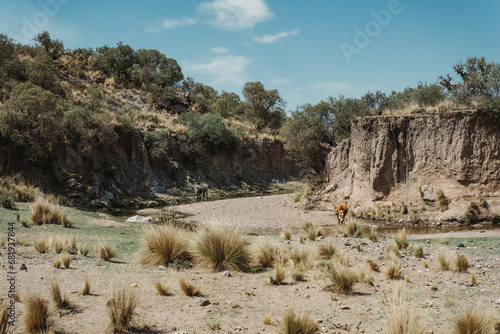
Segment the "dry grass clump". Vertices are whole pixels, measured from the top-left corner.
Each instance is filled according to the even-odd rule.
[[[318,255],[319,259],[324,259],[328,260],[332,258],[334,256],[336,252],[336,248],[333,242],[325,240],[325,241],[321,243],[318,247]]]
[[[399,247],[397,243],[394,239],[390,239],[388,243],[388,253],[391,254],[396,255],[394,256],[399,257]]]
[[[302,246],[295,248],[291,251],[290,256],[290,258],[296,267],[300,266],[306,269],[310,269],[312,266],[312,260],[313,256],[311,252],[311,248],[310,248],[306,246]]]
[[[65,294],[61,292],[61,290],[57,282],[52,282],[51,285],[51,293],[52,299],[57,309],[69,309],[72,307],[71,303]]]
[[[273,267],[278,251],[278,247],[276,243],[268,238],[262,238],[257,242],[255,252],[255,256],[257,264],[263,268]]]
[[[138,261],[139,264],[154,266],[187,261],[191,259],[191,256],[188,251],[188,240],[182,231],[174,227],[167,225],[146,226],[142,230],[143,240],[144,244],[139,254]]]
[[[292,234],[291,230],[289,229],[284,229],[283,232],[283,236],[285,240],[291,240]]]
[[[119,292],[115,290],[111,299],[107,303],[108,310],[108,314],[110,319],[110,323],[111,329],[113,333],[118,333],[127,331],[133,318],[134,312],[137,305],[137,298],[135,292],[131,292],[126,288],[122,288]]]
[[[456,271],[461,272],[467,272],[470,265],[467,257],[465,254],[456,254],[454,260]]]
[[[424,251],[422,246],[418,246],[418,247],[414,249],[413,253],[415,257],[419,258],[423,258],[424,256]]]
[[[471,284],[473,285],[477,285],[478,283],[478,277],[476,273],[474,272],[472,272],[471,275]]]
[[[322,233],[321,228],[320,228],[313,223],[311,222],[306,222],[302,227],[305,232],[306,232],[307,236],[310,241],[315,241],[317,237],[322,235]]]
[[[444,211],[448,209],[449,207],[450,199],[449,199],[446,197],[441,189],[437,189],[436,192],[436,208],[441,211]]]
[[[9,334],[13,332],[9,326],[9,312],[7,308],[7,302],[3,301],[0,307],[0,334]]]
[[[385,273],[387,278],[392,279],[401,279],[403,278],[402,274],[402,270],[401,265],[393,261],[389,261],[387,268]]]
[[[281,285],[286,277],[286,271],[283,265],[282,264],[277,262],[275,265],[274,278],[271,274],[270,279],[270,283],[273,285]]]
[[[112,261],[110,260],[117,256],[117,253],[110,247],[106,244],[105,245],[102,241],[98,241],[100,242],[96,245],[96,254],[102,259],[106,261]]]
[[[376,230],[372,227],[371,227],[366,234],[366,238],[372,241],[372,242],[376,242],[378,240],[378,236]]]
[[[187,283],[184,279],[180,279],[179,282],[180,287],[182,291],[183,291],[185,295],[190,297],[197,296],[201,296],[201,292],[200,288],[190,284],[191,283]]]
[[[35,241],[34,246],[35,248],[38,253],[45,253],[49,248],[49,243],[46,237],[40,237]]]
[[[411,303],[408,299],[401,296],[399,291],[397,295],[395,292],[395,297],[392,303],[389,311],[385,318],[386,322],[386,329],[388,334],[422,334],[427,333],[425,316],[420,309]]]
[[[494,322],[494,316],[483,311],[478,307],[471,309],[465,309],[458,317],[455,321],[454,327],[454,334],[487,334],[493,332]]]
[[[408,244],[406,232],[405,228],[404,228],[395,234],[394,240],[396,243],[398,247],[398,249],[405,249],[407,248],[409,244]]]
[[[379,265],[373,261],[373,260],[369,258],[365,261],[369,264],[371,270],[374,271],[378,272],[379,270]]]
[[[67,214],[57,205],[53,204],[46,198],[42,196],[38,196],[32,206],[31,211],[31,219],[35,225],[54,224],[61,225],[65,227],[72,227],[73,223]]]
[[[68,269],[70,266],[70,262],[71,260],[69,255],[67,254],[63,256],[61,260],[64,267],[64,268]]]
[[[427,269],[429,266],[429,261],[424,259],[423,261],[422,259],[422,263],[423,267]]]
[[[44,333],[50,333],[53,325],[52,312],[50,311],[49,304],[47,300],[35,294],[32,294],[24,299],[24,303],[26,311],[25,315],[24,320],[25,327],[27,332],[31,334]]]
[[[90,282],[90,278],[87,276],[85,279],[83,288],[80,291],[80,295],[86,296],[84,295],[90,295],[90,286],[91,288]]]
[[[57,269],[60,268],[61,264],[62,264],[62,260],[60,256],[58,256],[57,258],[56,256],[56,260],[55,258],[53,262],[53,267]]]
[[[265,325],[269,325],[271,322],[272,318],[270,314],[265,314],[263,320],[263,324]]]
[[[362,228],[358,220],[352,217],[346,217],[345,222],[345,224],[341,227],[340,228],[341,232],[345,233],[346,235],[356,237],[361,236],[362,232]]]
[[[292,279],[297,282],[301,282],[305,280],[305,275],[304,271],[300,270],[297,270],[292,273]]]
[[[340,293],[344,293],[348,294],[352,292],[354,285],[358,279],[358,275],[349,267],[345,265],[337,264],[329,262],[326,268],[326,275],[330,280],[332,284],[334,290]]]
[[[438,259],[440,266],[442,270],[447,270],[449,269],[450,259],[449,254],[444,250],[440,250],[438,254]]]
[[[283,322],[279,331],[280,334],[312,334],[319,333],[319,327],[316,322],[311,319],[307,313],[303,313],[302,315],[297,315],[294,309],[290,308],[291,309],[286,310]]]
[[[210,227],[199,231],[194,243],[194,258],[196,263],[213,269],[215,271],[231,270],[244,271],[248,270],[251,257],[248,249],[249,243],[244,235],[233,228],[227,227]]]
[[[170,286],[167,284],[160,282],[156,282],[155,285],[158,295],[163,296],[167,296],[171,295],[170,290]]]

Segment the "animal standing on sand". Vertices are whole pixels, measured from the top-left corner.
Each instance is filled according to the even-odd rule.
[[[338,219],[339,224],[344,224],[345,218],[348,212],[348,208],[346,204],[343,202],[340,204],[339,204],[336,210],[336,214]]]
[[[206,186],[201,186],[197,188],[196,196],[198,201],[202,201],[207,199],[208,197],[208,187]]]

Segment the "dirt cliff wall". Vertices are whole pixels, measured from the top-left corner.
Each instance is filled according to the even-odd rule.
[[[241,140],[232,147],[206,156],[194,162],[186,158],[182,151],[182,142],[174,133],[165,139],[165,155],[161,158],[153,159],[148,152],[142,133],[133,130],[129,132],[118,132],[113,145],[103,146],[98,142],[88,141],[85,145],[73,146],[64,146],[53,159],[42,166],[15,166],[11,164],[5,147],[0,147],[0,166],[3,166],[3,174],[19,173],[36,185],[42,187],[44,192],[53,192],[65,195],[76,204],[109,205],[120,205],[137,196],[147,196],[164,193],[171,188],[190,190],[195,184],[206,183],[211,187],[223,188],[228,187],[237,188],[242,186],[244,182],[250,184],[260,184],[269,183],[276,179],[280,181],[294,177],[297,172],[294,162],[286,152],[282,143],[278,141],[248,140]]]
[[[398,116],[380,116],[368,117],[353,121],[351,137],[333,149],[327,158],[324,174],[325,181],[315,197],[319,206],[330,209],[338,202],[346,200],[354,207],[365,208],[373,207],[374,203],[401,202],[417,207],[435,199],[435,191],[441,189],[451,201],[449,210],[434,216],[435,218],[444,219],[464,213],[464,203],[480,197],[489,199],[491,210],[498,211],[499,202],[500,166],[500,120],[492,115],[482,112],[451,112],[439,114],[417,114]]]

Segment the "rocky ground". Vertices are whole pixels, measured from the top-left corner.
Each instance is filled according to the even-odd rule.
[[[470,231],[423,235],[409,235],[409,248],[401,250],[397,263],[402,267],[402,278],[394,280],[386,278],[388,242],[393,235],[380,235],[376,242],[363,238],[348,237],[332,228],[326,228],[323,239],[301,241],[301,227],[307,221],[325,227],[336,223],[330,211],[305,211],[295,207],[290,195],[236,199],[179,206],[174,210],[190,215],[188,221],[206,224],[215,223],[237,227],[252,234],[248,237],[253,248],[265,236],[280,248],[309,254],[304,281],[296,282],[291,277],[297,269],[292,260],[288,261],[284,285],[270,285],[270,276],[274,274],[274,269],[261,269],[250,272],[215,273],[203,268],[144,267],[136,263],[136,255],[140,245],[140,223],[126,223],[124,219],[115,219],[105,215],[70,211],[75,220],[75,228],[67,229],[57,226],[33,226],[27,229],[16,225],[18,236],[25,245],[16,245],[18,264],[25,264],[28,270],[18,271],[16,288],[24,296],[33,291],[50,300],[50,283],[56,281],[67,294],[74,307],[68,310],[54,312],[54,322],[57,333],[105,333],[109,323],[106,304],[115,290],[125,286],[135,292],[139,299],[133,324],[135,333],[209,333],[216,331],[223,333],[274,333],[279,330],[285,310],[290,307],[307,313],[318,323],[321,333],[386,333],[385,326],[386,318],[390,311],[395,291],[402,291],[408,305],[412,305],[424,316],[427,333],[451,333],[454,321],[464,308],[478,307],[500,322],[500,229],[481,229]],[[332,288],[316,256],[318,248],[324,241],[332,241],[337,249],[337,258],[348,258],[353,271],[367,278],[355,284],[352,294],[336,293]],[[55,269],[52,263],[57,256],[52,249],[43,254],[37,253],[32,245],[36,238],[56,235],[75,235],[79,242],[90,247],[89,256],[71,255],[70,269]],[[436,254],[443,249],[451,254],[460,253],[467,255],[471,266],[466,273],[457,272],[452,261],[449,270],[441,270]],[[115,261],[107,262],[97,257],[92,249],[98,240],[110,244],[119,254]],[[183,294],[177,281],[181,278],[201,288],[202,297],[188,297]],[[23,302],[16,303],[17,333],[24,333],[23,320],[25,312]],[[154,284],[159,281],[170,285],[171,296],[158,296]],[[90,277],[92,295],[82,296],[78,294],[86,277]],[[2,248],[2,277],[6,274],[7,249]],[[283,228],[290,228],[293,233],[290,242],[280,235]],[[415,257],[413,250],[419,246],[423,247],[424,259]],[[379,271],[371,271],[366,259],[371,259],[379,265]],[[0,296],[6,299],[7,285],[2,279]],[[22,207],[22,215],[28,214],[29,207]],[[477,278],[477,284],[471,282],[472,272]],[[2,234],[6,233],[6,223],[2,222]],[[264,324],[265,315],[271,319],[269,324]],[[424,268],[423,259],[429,264]]]

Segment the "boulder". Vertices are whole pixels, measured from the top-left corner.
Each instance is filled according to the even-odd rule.
[[[152,217],[148,217],[137,215],[130,217],[126,220],[126,222],[139,223],[151,223],[153,222],[153,218]]]

